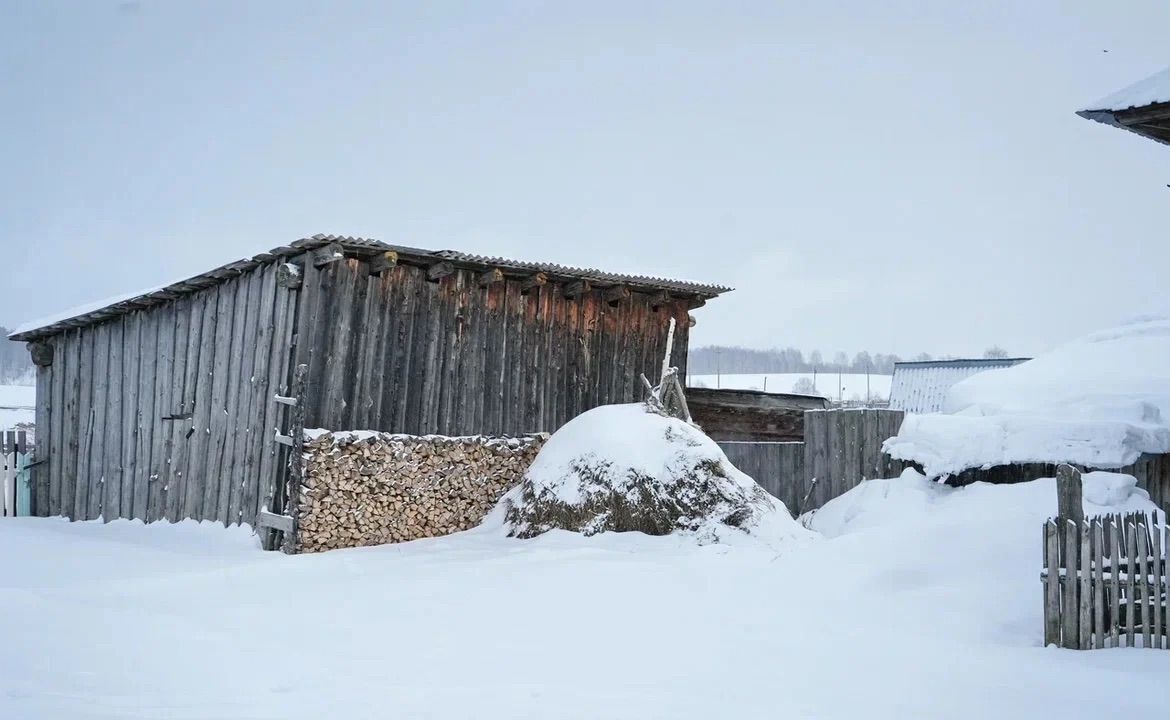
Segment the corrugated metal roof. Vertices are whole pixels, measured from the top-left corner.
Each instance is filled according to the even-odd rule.
[[[507,275],[518,276],[542,272],[549,276],[550,281],[585,280],[601,287],[624,285],[635,291],[652,292],[665,291],[681,297],[709,299],[732,289],[728,287],[647,276],[612,273],[590,268],[579,268],[547,263],[538,263],[469,254],[451,250],[435,251],[391,244],[371,239],[318,234],[249,258],[237,261],[174,283],[80,312],[50,319],[23,326],[9,337],[14,340],[29,341],[61,332],[67,329],[86,326],[122,314],[158,305],[211,286],[261,265],[336,243],[346,252],[356,255],[369,255],[390,250],[397,251],[400,263],[426,266],[445,261],[462,268],[478,269],[499,268]]]
[[[941,412],[948,389],[961,380],[984,371],[1010,367],[1025,362],[1030,358],[1007,358],[1003,359],[965,359],[913,362],[899,362],[895,364],[890,394],[889,407],[911,413],[926,413]]]

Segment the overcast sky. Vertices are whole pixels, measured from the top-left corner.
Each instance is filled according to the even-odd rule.
[[[1027,355],[1133,314],[1167,310],[1170,285],[1167,212],[1170,147],[1074,116],[1074,111],[1167,65],[1170,3],[1150,2],[974,2],[580,3],[10,2],[0,4],[0,269],[0,324],[12,325],[82,303],[176,279],[318,232],[722,283],[737,289],[700,310],[692,342],[873,352],[978,354],[994,343]]]

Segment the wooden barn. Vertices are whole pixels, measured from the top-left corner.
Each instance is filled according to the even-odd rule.
[[[33,514],[74,518],[203,519],[252,524],[262,507],[280,507],[291,423],[331,429],[368,429],[412,434],[509,435],[554,430],[580,412],[599,405],[642,398],[641,372],[654,379],[662,360],[670,319],[676,320],[672,360],[685,377],[690,310],[728,289],[723,287],[391,245],[373,240],[318,235],[104,307],[17,331],[12,339],[27,341],[37,370],[36,449],[33,471]]]

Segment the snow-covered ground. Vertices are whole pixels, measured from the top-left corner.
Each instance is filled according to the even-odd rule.
[[[12,428],[20,423],[32,423],[35,419],[35,387],[22,385],[0,385],[0,429]]]
[[[797,373],[725,374],[709,374],[689,375],[688,386],[695,387],[754,390],[764,390],[777,393],[792,393],[797,382],[803,379],[814,382],[814,373]],[[869,397],[873,400],[888,400],[892,375],[843,374],[839,376],[835,373],[816,373],[815,378],[816,393],[834,400],[865,400],[867,396],[867,376]]]
[[[751,543],[698,545],[688,537],[552,532],[530,541],[505,538],[498,518],[475,530],[444,538],[294,557],[260,551],[246,529],[193,524],[83,523],[27,518],[0,520],[0,658],[1,718],[466,718],[872,718],[1167,717],[1167,654],[1139,648],[1080,652],[1041,647],[1040,524],[1056,507],[1052,480],[1009,486],[939,487],[910,472],[901,479],[869,482],[820,509],[810,523],[827,537],[778,549]],[[1150,507],[1140,493],[1097,493],[1088,480],[1085,496],[1121,508]]]

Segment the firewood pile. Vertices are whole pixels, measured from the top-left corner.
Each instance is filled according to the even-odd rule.
[[[439,536],[471,528],[478,524],[504,493],[518,484],[545,440],[545,435],[506,438],[474,436],[468,437],[414,436],[367,432],[306,433],[304,477],[298,504],[298,551],[315,552],[339,548],[383,544]]]

